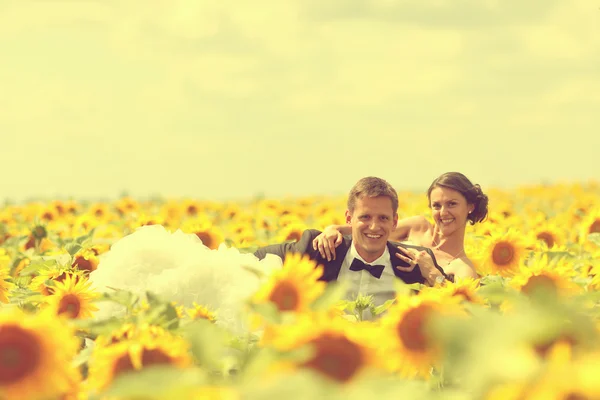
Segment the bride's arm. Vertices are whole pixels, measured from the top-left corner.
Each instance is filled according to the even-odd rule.
[[[461,259],[456,259],[447,266],[444,269],[447,274],[452,274],[457,278],[471,278],[475,279],[479,277],[473,265],[468,263]]]
[[[400,242],[406,240],[410,237],[417,233],[421,234],[432,228],[429,221],[423,216],[414,216],[399,220],[396,229],[390,233],[390,240]]]

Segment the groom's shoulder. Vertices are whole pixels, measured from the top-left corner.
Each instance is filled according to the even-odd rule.
[[[261,247],[255,251],[255,255],[260,259],[264,258],[267,253],[275,254],[280,256],[283,260],[285,258],[285,254],[290,253],[297,253],[308,254],[313,259],[318,251],[313,249],[312,242],[321,232],[321,231],[314,229],[307,229],[302,232],[301,237],[296,241],[288,241],[281,243],[273,244]]]

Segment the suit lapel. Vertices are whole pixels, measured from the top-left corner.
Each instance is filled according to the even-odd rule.
[[[322,276],[319,280],[325,281],[327,282],[336,281],[347,253],[349,251],[351,243],[351,236],[344,236],[342,242],[336,249],[336,256],[335,260],[328,261],[325,259],[321,259],[321,262],[324,266],[324,271]]]

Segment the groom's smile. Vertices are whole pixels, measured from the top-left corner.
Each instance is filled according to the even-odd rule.
[[[352,236],[355,247],[360,256],[367,262],[372,262],[381,256],[385,250],[390,233],[395,228],[397,221],[397,216],[394,212],[391,199],[387,196],[371,197],[364,196],[357,199],[354,210],[346,212],[347,221],[352,227]]]

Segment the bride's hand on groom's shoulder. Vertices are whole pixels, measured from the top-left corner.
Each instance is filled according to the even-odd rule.
[[[313,249],[318,250],[322,257],[327,259],[328,261],[335,260],[336,255],[334,249],[342,243],[343,236],[339,230],[332,226],[329,226],[324,229],[324,231],[316,237],[313,241]]]

